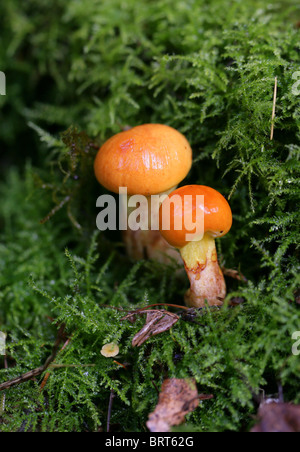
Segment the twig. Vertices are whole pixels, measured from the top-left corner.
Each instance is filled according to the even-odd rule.
[[[40,221],[41,224],[44,224],[48,221],[67,203],[71,200],[71,196],[68,195],[57,205],[50,211],[46,217],[41,220]]]
[[[210,400],[214,398],[214,395],[200,394],[198,396],[199,401],[200,400]]]
[[[153,380],[151,381],[158,395],[160,392],[155,382]]]
[[[0,392],[11,387],[22,383],[32,379],[32,378],[36,377],[44,372],[54,360],[58,351],[60,343],[63,339],[63,335],[65,327],[63,324],[59,329],[57,338],[54,344],[52,352],[43,365],[35,369],[25,373],[20,376],[13,379],[0,384]]]
[[[185,310],[189,310],[191,308],[187,308],[189,307],[174,304],[164,303],[155,303],[157,304],[152,304],[144,307],[142,308],[137,309],[134,313],[146,310],[147,309],[150,307],[159,306],[164,306],[173,307]]]
[[[137,308],[137,309],[133,311],[130,309],[124,309],[124,308],[107,305],[101,305],[100,307],[104,308],[108,308],[113,309],[120,311],[132,313],[135,313],[146,310],[151,307],[158,306],[165,306],[172,307],[185,310],[187,310],[191,309],[185,306],[167,303],[156,303],[154,304],[148,305],[141,308]]]
[[[6,396],[6,393],[4,393],[1,398],[0,415],[1,417],[4,413],[5,409]],[[7,361],[7,357],[5,353],[4,358],[4,368],[6,369],[8,368]]]
[[[125,364],[123,364],[115,360],[113,362],[124,368],[126,370],[127,370],[127,366],[126,368]]]
[[[277,95],[278,79],[276,76],[275,78],[274,94],[273,101],[272,119],[271,132],[270,139],[273,140],[274,134],[274,123],[276,111],[276,105]]]
[[[214,398],[214,396],[213,395],[201,394],[185,402],[183,406],[182,407],[183,410],[189,410],[189,406],[196,400],[204,401],[205,400],[210,400]]]
[[[107,433],[109,433],[110,429],[110,421],[111,417],[112,409],[113,400],[115,396],[114,390],[112,389],[110,393],[109,404],[108,408],[107,423]]]
[[[163,317],[163,314],[173,317],[178,319],[179,317],[175,314],[172,313],[168,311],[163,310],[147,309],[147,310],[143,308],[142,309],[138,309],[135,311],[131,312],[122,318],[121,317],[120,321],[127,320],[134,316],[135,315],[140,315],[144,314],[148,315],[150,313],[156,314],[157,312],[160,316],[160,318]]]
[[[47,372],[45,375],[45,376],[40,386],[40,391],[42,391],[45,386],[47,382],[49,377],[50,377],[50,372]],[[60,353],[66,348],[70,341],[70,338],[68,338],[66,342],[65,342],[63,346],[58,353]],[[53,366],[53,364],[50,365]]]

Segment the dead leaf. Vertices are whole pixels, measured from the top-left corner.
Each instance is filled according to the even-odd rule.
[[[196,320],[197,319],[199,315],[199,311],[198,310],[194,308],[191,308],[187,310],[182,312],[181,315],[181,319],[184,321],[196,324],[203,327],[205,326]]]
[[[139,315],[147,313],[146,322],[144,326],[134,337],[132,341],[132,347],[140,346],[147,340],[152,336],[162,333],[168,330],[179,320],[179,316],[173,313],[169,312],[165,310],[154,310],[140,311],[141,310],[129,314],[120,320],[131,320],[134,313]]]
[[[244,303],[245,302],[245,298],[239,297],[235,297],[231,298],[229,302],[229,306],[233,307],[238,306]]]
[[[274,433],[279,432],[281,433],[296,432],[300,433],[300,406],[295,405],[287,403],[276,403],[273,402],[269,403],[264,403],[260,406],[258,414],[259,422],[256,426],[252,428],[251,432],[258,433],[264,432],[265,433]]]
[[[194,380],[180,379],[172,378],[174,379],[168,379],[163,382],[160,393],[158,403],[153,413],[150,414],[148,419],[147,426],[151,432],[169,432],[171,426],[179,425],[185,421],[185,416],[190,412],[194,411],[199,406],[199,397],[195,382]],[[201,398],[206,398],[206,396],[201,396]],[[208,398],[212,398],[212,396],[207,396]]]
[[[226,276],[227,276],[237,280],[247,282],[247,278],[239,271],[232,269],[228,269],[224,267],[222,267],[222,271],[225,277]]]

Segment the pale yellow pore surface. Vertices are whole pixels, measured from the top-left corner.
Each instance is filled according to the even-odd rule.
[[[212,261],[217,261],[217,256],[214,238],[208,234],[204,234],[202,241],[194,241],[190,242],[180,250],[181,255],[186,265],[189,269],[193,269],[202,266],[206,265],[207,260]]]

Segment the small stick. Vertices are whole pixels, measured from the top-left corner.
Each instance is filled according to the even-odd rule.
[[[214,398],[214,396],[213,395],[201,394],[199,396],[198,394],[198,399],[201,400],[210,400]]]
[[[154,304],[153,304],[146,306],[142,308],[138,308],[135,312],[138,312],[146,310],[150,307],[159,306],[166,306],[173,307],[185,310],[189,310],[191,308],[187,308],[189,307],[174,304],[166,303],[156,303]]]
[[[114,390],[112,389],[110,393],[109,404],[108,408],[107,423],[107,433],[109,433],[110,429],[110,423],[112,408],[113,400],[115,396]]]
[[[25,373],[18,377],[8,381],[1,384],[0,385],[0,391],[7,389],[11,387],[27,381],[43,373],[45,369],[44,365]]]
[[[126,312],[135,313],[141,311],[146,310],[150,307],[159,306],[167,306],[185,310],[189,310],[190,308],[181,305],[166,303],[157,303],[149,305],[141,308],[138,308],[134,311],[127,309],[122,308],[108,305],[101,305],[100,307],[118,310],[118,311],[122,311]]]
[[[158,395],[160,392],[155,382],[153,380],[151,381],[154,387],[157,392]]]
[[[42,391],[45,386],[47,382],[49,377],[50,377],[50,372],[47,372],[45,375],[43,380],[40,386],[40,391]],[[58,353],[61,353],[66,347],[69,343],[70,342],[70,338],[69,337],[61,349]]]
[[[6,393],[4,393],[1,398],[0,415],[1,417],[4,413],[5,409],[6,396]],[[4,358],[4,368],[7,369],[8,367],[7,362],[7,358],[5,353]]]
[[[274,123],[276,111],[276,105],[277,95],[278,79],[276,76],[275,78],[274,94],[273,101],[272,119],[271,132],[270,139],[273,140],[274,134]]]
[[[48,221],[67,203],[71,200],[71,197],[68,195],[57,205],[50,211],[46,217],[41,220],[40,221],[41,224],[45,224]]]
[[[171,317],[179,319],[178,315],[165,310],[160,310],[150,309],[144,310],[146,309],[138,309],[138,310],[131,312],[124,317],[119,320],[121,321],[126,320],[130,318],[135,315],[139,315],[151,313],[159,313],[161,318],[167,315]]]
[[[46,384],[50,376],[50,374],[48,371],[45,375],[45,376],[40,386],[40,391],[42,391]]]
[[[115,360],[113,362],[124,368],[126,371],[127,369],[127,367],[123,364]]]
[[[62,340],[65,327],[65,325],[62,325],[59,330],[57,338],[54,344],[52,352],[43,365],[35,369],[25,373],[20,376],[13,379],[0,384],[0,391],[7,389],[11,387],[27,381],[43,373],[50,365],[54,360],[58,351],[59,345]]]

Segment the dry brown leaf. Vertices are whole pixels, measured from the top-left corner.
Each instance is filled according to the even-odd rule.
[[[138,311],[135,313],[131,313],[120,320],[128,319],[129,320],[133,318],[133,314],[147,314],[146,321],[144,326],[134,337],[132,341],[132,347],[140,346],[148,339],[152,336],[159,334],[168,330],[179,320],[179,316],[173,313],[169,312],[165,310],[149,310],[145,311]]]
[[[259,422],[256,426],[252,428],[251,432],[260,433],[260,432],[271,433],[279,432],[282,433],[292,432],[296,432],[300,433],[300,406],[295,405],[286,403],[264,403],[260,406],[258,414]]]
[[[239,271],[232,269],[228,269],[224,267],[222,267],[222,271],[224,275],[232,278],[241,281],[247,282],[247,278]]]
[[[229,302],[229,306],[233,307],[238,306],[244,303],[245,302],[245,298],[239,297],[235,297],[231,298]]]
[[[174,379],[168,379],[163,382],[160,393],[158,403],[153,413],[150,414],[147,424],[148,429],[152,432],[168,432],[171,426],[179,425],[185,421],[185,416],[196,409],[199,403],[199,397],[195,382],[194,380],[178,379],[172,378]],[[202,396],[202,399],[206,398],[210,398],[213,396]]]

